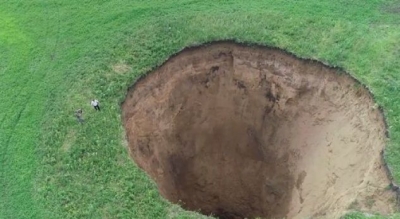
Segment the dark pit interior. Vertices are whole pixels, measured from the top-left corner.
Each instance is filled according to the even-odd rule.
[[[183,208],[222,218],[252,218],[256,217],[271,218],[300,218],[316,216],[341,214],[360,192],[345,194],[348,188],[356,187],[369,175],[365,173],[367,168],[379,162],[379,152],[384,147],[385,131],[383,119],[367,90],[360,86],[348,75],[314,61],[302,60],[279,50],[257,47],[251,47],[230,43],[216,43],[184,50],[170,59],[158,69],[140,80],[130,88],[122,107],[124,125],[126,130],[130,153],[135,162],[154,179],[162,196],[174,203],[180,203]]]

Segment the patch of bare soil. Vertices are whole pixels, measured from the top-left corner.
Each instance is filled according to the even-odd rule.
[[[384,3],[381,7],[381,11],[385,13],[398,14],[400,13],[400,1],[398,0],[396,1],[391,1]]]
[[[130,66],[124,63],[120,62],[121,63],[117,63],[112,66],[113,71],[119,74],[122,74],[127,72],[131,70]]]
[[[346,74],[313,61],[299,59],[280,50],[255,47],[248,47],[231,43],[217,43],[186,50],[173,57],[158,69],[140,80],[130,89],[122,106],[124,124],[128,138],[130,155],[157,183],[160,193],[167,199],[175,203],[181,201],[184,208],[224,218],[264,217],[269,218],[339,218],[356,203],[363,210],[387,214],[393,211],[395,195],[385,188],[390,184],[382,164],[380,155],[386,140],[384,119],[367,90]]]

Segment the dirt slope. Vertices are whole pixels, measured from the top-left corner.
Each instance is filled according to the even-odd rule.
[[[123,115],[131,156],[156,182],[162,195],[173,203],[181,201],[185,209],[198,210],[205,214],[214,214],[222,218],[237,218],[261,216],[268,218],[303,218],[308,217],[337,218],[350,208],[387,213],[392,212],[394,195],[385,189],[389,184],[380,159],[380,153],[385,144],[385,128],[383,118],[368,92],[347,75],[313,61],[301,60],[276,49],[254,48],[228,43],[219,43],[192,49],[188,49],[173,57],[157,70],[141,80],[131,88],[123,105]]]

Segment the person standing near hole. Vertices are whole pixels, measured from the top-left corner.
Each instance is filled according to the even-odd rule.
[[[81,109],[79,109],[75,111],[75,115],[78,120],[78,122],[82,124],[84,122],[83,115],[83,110]]]
[[[95,99],[91,101],[91,105],[95,108],[93,109],[100,111],[99,101],[96,99]]]

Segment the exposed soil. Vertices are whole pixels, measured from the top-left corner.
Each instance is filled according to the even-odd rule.
[[[368,91],[345,73],[325,66],[315,61],[299,59],[280,50],[256,47],[248,47],[231,43],[216,43],[210,45],[186,49],[170,59],[157,70],[138,81],[130,90],[122,107],[130,154],[137,164],[147,172],[157,183],[160,193],[174,204],[180,202],[185,209],[200,211],[204,214],[213,214],[221,218],[252,218],[258,216],[268,218],[337,218],[356,204],[358,209],[386,214],[393,211],[395,195],[386,189],[390,183],[383,168],[380,155],[386,141],[384,120]]]

